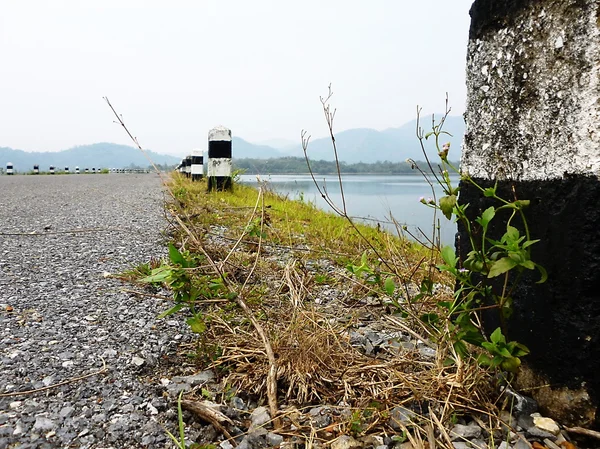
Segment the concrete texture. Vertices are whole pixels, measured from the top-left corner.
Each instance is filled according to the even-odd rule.
[[[549,275],[548,283],[538,285],[538,274],[525,276],[521,286],[513,295],[515,312],[509,324],[509,337],[527,345],[532,350],[526,361],[537,377],[561,391],[549,401],[566,411],[572,404],[564,398],[590,396],[584,412],[569,413],[571,424],[599,427],[600,421],[594,416],[600,395],[600,303],[600,183],[598,179],[600,175],[600,0],[499,1],[479,0],[472,5],[467,64],[468,105],[465,116],[467,125],[461,167],[484,187],[493,186],[498,179],[501,196],[510,199],[530,199],[531,204],[526,214],[533,238],[542,240],[533,248],[532,259],[546,268]],[[471,204],[469,211],[473,216],[491,205],[474,186],[463,185],[459,201]],[[459,227],[459,250],[466,251],[464,229]],[[493,330],[497,322],[489,315],[486,319],[487,328]],[[491,235],[503,233],[504,224],[498,222]],[[564,394],[566,387],[576,395]]]

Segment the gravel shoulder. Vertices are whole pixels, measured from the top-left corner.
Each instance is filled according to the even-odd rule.
[[[124,285],[105,274],[116,273],[165,254],[164,196],[160,180],[155,174],[135,175],[105,175],[33,176],[1,176],[0,184],[0,448],[79,448],[170,447],[160,423],[166,420],[167,405],[160,382],[160,364],[176,353],[179,342],[186,339],[186,331],[178,322],[156,319],[157,314],[166,308],[160,299],[140,298],[123,291]],[[28,394],[15,393],[52,386],[66,381],[63,385]],[[73,380],[104,368],[105,372],[80,380]]]

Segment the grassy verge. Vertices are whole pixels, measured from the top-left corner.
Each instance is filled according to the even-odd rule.
[[[223,390],[243,392],[269,404],[277,430],[328,442],[342,434],[361,436],[376,433],[397,434],[411,441],[415,447],[427,440],[430,446],[452,447],[444,427],[462,413],[478,411],[485,415],[496,408],[491,402],[491,374],[474,363],[463,363],[446,340],[430,333],[422,318],[437,309],[440,302],[451,300],[453,287],[449,278],[435,272],[431,252],[405,239],[316,209],[313,205],[284,198],[263,187],[257,189],[235,183],[233,191],[206,193],[206,182],[196,182],[173,173],[168,186],[174,200],[168,204],[174,227],[170,259],[159,266],[156,261],[128,273],[128,280],[144,277],[146,283],[166,284],[174,291],[174,305],[162,315],[182,311],[199,340],[187,349],[198,369],[212,368],[219,374]],[[345,410],[325,429],[298,426],[292,415],[314,404],[325,404]],[[414,411],[414,417],[406,422],[393,421],[394,411],[399,405]],[[378,343],[366,341],[374,334],[380,337]],[[433,281],[424,295],[423,283]]]

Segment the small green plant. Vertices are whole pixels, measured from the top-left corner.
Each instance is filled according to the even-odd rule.
[[[267,237],[266,233],[262,231],[261,221],[261,217],[256,217],[245,227],[245,233],[249,235],[247,236],[265,239]]]
[[[469,251],[461,262],[452,246],[445,246],[439,250],[443,263],[437,266],[440,271],[449,273],[456,281],[457,287],[452,301],[443,301],[438,303],[446,312],[454,348],[460,357],[470,356],[469,344],[482,348],[488,352],[477,357],[481,364],[516,372],[520,364],[520,357],[529,353],[525,346],[516,342],[506,342],[506,321],[512,313],[512,295],[525,270],[537,270],[540,274],[539,284],[547,280],[546,269],[531,260],[531,247],[539,241],[531,238],[524,211],[531,203],[527,200],[509,200],[499,197],[497,183],[492,187],[483,188],[466,173],[461,173],[448,158],[450,143],[440,144],[440,138],[448,132],[443,131],[444,122],[450,111],[447,107],[446,113],[438,123],[433,121],[431,131],[426,134],[418,127],[417,134],[429,168],[428,173],[420,169],[415,162],[411,162],[426,178],[431,187],[433,198],[421,198],[420,202],[442,214],[447,219],[461,223],[468,237]],[[496,203],[474,217],[467,212],[470,205],[458,201],[460,186],[454,184],[450,172],[460,175],[460,181],[474,186],[491,202]],[[498,308],[501,326],[494,331],[488,340],[479,323],[478,312],[484,307],[491,307]],[[424,141],[433,137],[440,163],[434,168],[425,150]],[[492,221],[499,221],[502,214],[507,218],[495,227],[505,229],[499,239],[492,238],[489,233]],[[440,320],[436,314],[429,314],[427,323],[435,327]],[[435,184],[442,188],[443,196],[436,198]],[[493,282],[495,278],[502,278],[500,289]],[[436,249],[436,235],[431,238],[432,249]]]
[[[165,428],[165,431],[167,434],[175,444],[178,449],[188,449],[185,440],[185,424],[183,420],[183,415],[181,401],[182,401],[183,389],[179,394],[177,403],[178,415],[178,422],[179,438],[175,437],[170,431]]]
[[[216,298],[226,290],[222,278],[209,275],[194,275],[194,270],[203,257],[191,254],[187,251],[181,252],[170,242],[169,247],[169,263],[164,263],[160,266],[152,270],[150,275],[140,280],[149,284],[164,283],[173,291],[174,306],[161,313],[158,317],[160,319],[173,314],[185,308],[191,313],[191,317],[187,318],[186,322],[194,333],[201,334],[205,332],[208,320],[201,311],[197,309],[197,303],[203,299]]]

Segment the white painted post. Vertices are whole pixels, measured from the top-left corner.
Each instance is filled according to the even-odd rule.
[[[75,167],[75,172],[76,174],[80,174],[80,170],[78,166]]]
[[[86,167],[84,171],[87,175],[89,173],[89,169]]]
[[[33,170],[33,174],[37,174],[35,175],[39,174],[39,165],[34,165]]]
[[[458,201],[469,206],[466,212],[474,218],[492,204],[481,189],[491,188],[503,198],[529,202],[524,212],[527,222],[527,235],[537,242],[532,248],[532,260],[547,269],[548,281],[539,285],[539,274],[525,270],[518,286],[510,291],[511,315],[506,324],[507,338],[524,344],[531,350],[523,365],[535,375],[521,375],[516,378],[538,401],[546,416],[552,416],[566,426],[600,429],[600,128],[600,0],[569,2],[562,0],[522,1],[476,0],[470,8],[471,24],[467,54],[467,85],[466,129],[460,168],[479,184],[463,182]],[[505,232],[507,220],[513,218],[508,211],[500,211],[486,235],[497,240]],[[464,258],[470,249],[467,229],[459,224],[459,247]],[[491,333],[500,321],[495,312],[491,317],[482,316],[484,326]],[[513,225],[526,234],[516,215]],[[492,287],[503,294],[503,280]]]
[[[191,177],[193,181],[201,180],[203,176],[203,150],[199,149],[192,151],[191,160]]]
[[[94,168],[93,166],[91,170],[92,174],[95,174],[96,172],[95,166]]]
[[[55,175],[55,167],[51,165],[49,168],[49,173],[53,175],[54,173]]]
[[[14,170],[12,162],[7,162],[6,169],[6,174],[8,175],[12,175],[14,174]]]
[[[231,176],[232,166],[231,160],[232,156],[232,137],[231,130],[222,126],[218,126],[209,131],[208,138],[208,165],[207,169],[208,185],[208,190],[230,190],[232,187],[232,180]]]
[[[65,173],[68,174],[69,174],[69,168],[67,165],[65,168]]]

